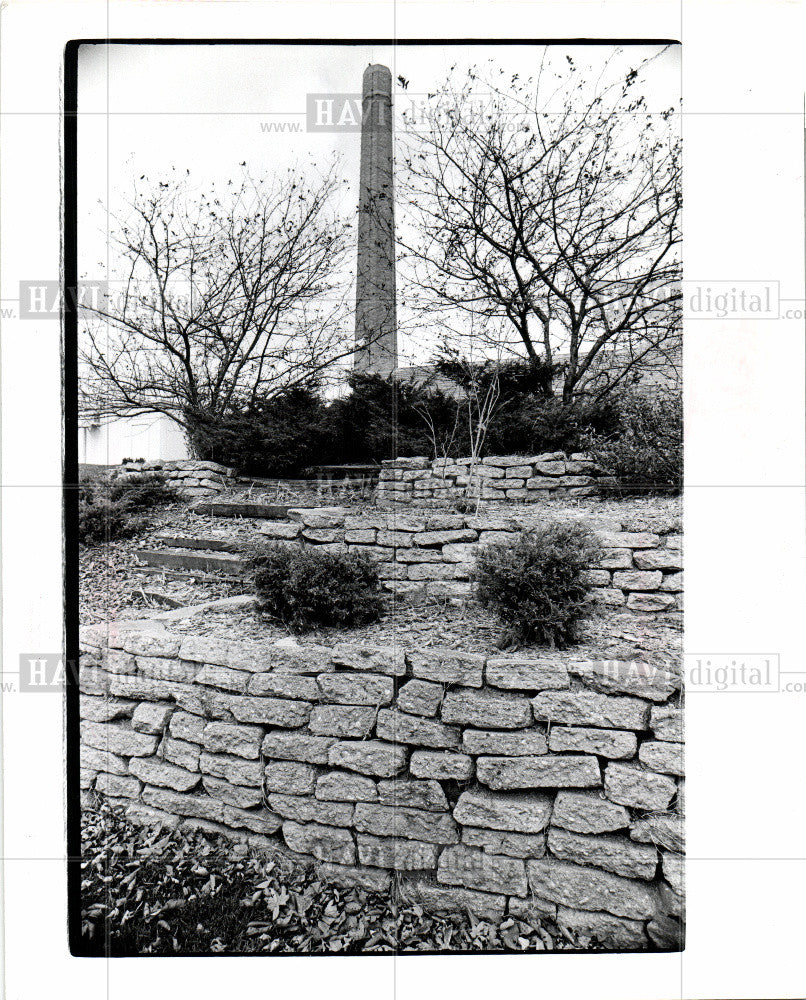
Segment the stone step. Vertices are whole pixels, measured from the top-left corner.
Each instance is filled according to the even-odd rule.
[[[239,502],[231,501],[210,501],[196,504],[193,509],[196,513],[209,515],[217,517],[237,517],[278,520],[287,518],[288,509],[296,504],[290,504],[282,505],[243,501]]]
[[[235,540],[220,538],[198,537],[173,535],[166,533],[159,533],[151,537],[153,541],[161,543],[170,548],[179,549],[195,549],[216,552],[238,553],[242,551],[243,544]]]
[[[200,582],[229,583],[243,584],[243,576],[229,576],[222,573],[208,573],[195,570],[174,569],[158,566],[139,565],[128,567],[127,571],[134,575],[146,577],[159,577],[166,580],[175,580]]]
[[[244,567],[243,560],[233,553],[223,552],[211,552],[201,553],[180,549],[166,549],[156,550],[140,550],[136,553],[139,559],[148,566],[175,569],[207,571],[227,571],[236,574],[242,571]]]

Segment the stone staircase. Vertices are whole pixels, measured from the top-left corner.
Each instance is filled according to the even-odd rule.
[[[172,577],[205,574],[216,574],[210,578],[237,580],[241,578],[244,567],[241,544],[230,539],[206,538],[160,534],[152,538],[157,547],[140,549],[135,553],[143,565],[134,568],[136,572],[153,573],[166,572]]]
[[[250,501],[206,501],[194,505],[193,510],[197,513],[216,517],[231,518],[237,517],[274,520],[287,518],[289,508],[296,505],[269,504]]]

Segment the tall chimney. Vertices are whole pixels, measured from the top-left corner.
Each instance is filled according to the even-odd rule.
[[[392,81],[390,69],[373,63],[363,73],[361,153],[358,228],[356,311],[354,369],[358,371],[388,376],[397,366],[396,301],[393,185],[393,152]]]

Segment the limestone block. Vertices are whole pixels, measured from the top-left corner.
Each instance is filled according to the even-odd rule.
[[[314,707],[311,713],[309,727],[311,732],[320,735],[342,737],[354,736],[363,738],[370,733],[375,723],[376,713],[374,708],[367,706],[345,705],[323,705]]]
[[[331,771],[318,776],[316,783],[316,797],[321,800],[354,802],[361,801],[377,801],[378,795],[376,783],[371,778],[349,772]]]
[[[626,808],[608,800],[599,792],[563,791],[558,792],[551,821],[555,825],[578,833],[599,834],[627,828],[630,823],[630,817]]]
[[[631,610],[645,612],[657,612],[673,610],[678,606],[673,595],[668,593],[630,593],[627,600],[627,607]]]
[[[437,873],[437,877],[440,882],[463,886],[475,890],[525,897],[527,893],[526,867],[523,859],[492,855],[480,849],[461,844],[445,848],[440,855]]]
[[[165,788],[146,786],[142,792],[142,800],[146,804],[162,810],[172,815],[185,816],[190,816],[202,819],[221,822],[223,816],[223,805],[220,801],[211,798],[206,794],[197,794],[181,793]]]
[[[347,888],[359,888],[369,892],[384,893],[388,891],[391,883],[391,873],[374,868],[358,866],[348,866],[331,863],[321,863],[318,870],[318,874],[324,881]]]
[[[209,752],[219,752],[231,754],[253,760],[259,756],[261,741],[263,734],[261,727],[250,725],[241,725],[222,722],[208,722],[203,731],[203,745],[205,750]]]
[[[379,647],[350,644],[339,644],[333,649],[332,660],[335,665],[356,670],[393,676],[403,676],[406,672],[406,664],[404,651],[397,647]]]
[[[660,543],[660,538],[658,534],[651,532],[641,532],[619,531],[617,532],[603,532],[599,534],[599,540],[602,547],[611,548],[649,549],[657,547]],[[656,568],[654,567],[639,567],[643,568]]]
[[[512,656],[497,656],[488,659],[485,674],[486,682],[495,687],[507,689],[530,690],[564,689],[569,687],[568,671],[562,661],[545,658],[536,658]]]
[[[165,736],[160,747],[159,752],[163,758],[170,763],[175,764],[189,771],[198,771],[201,747],[197,744]]]
[[[366,774],[382,777],[393,777],[405,768],[408,758],[408,750],[402,746],[377,740],[357,741],[338,742],[329,749],[327,762],[332,766],[340,767]]]
[[[95,776],[95,772],[91,772],[95,779],[95,787],[97,791],[108,797],[117,797],[131,799],[137,799],[143,784],[135,777],[130,777],[118,774],[101,772]],[[135,757],[133,763],[140,759]]]
[[[233,717],[239,722],[257,723],[285,728],[297,728],[306,724],[311,716],[311,703],[280,698],[275,698],[228,696],[226,704]]]
[[[232,670],[231,668],[214,665],[204,665],[199,669],[198,664],[194,664],[197,671],[193,679],[195,683],[218,688],[237,693],[245,692],[250,679],[256,679],[264,675],[253,675],[245,671]]]
[[[131,717],[138,703],[134,700],[110,698],[80,694],[80,718],[96,722],[107,722]]]
[[[82,744],[100,750],[123,756],[149,756],[153,754],[158,742],[158,736],[137,732],[126,725],[115,723],[98,723],[85,720],[80,723],[80,736]]]
[[[186,741],[196,743],[203,744],[203,733],[206,722],[204,718],[184,711],[176,711],[172,716],[169,725],[169,732],[173,736]]]
[[[354,808],[352,803],[324,801],[308,796],[300,796],[278,793],[269,793],[268,798],[272,810],[285,819],[289,819],[304,823],[311,822],[340,827],[352,826]]]
[[[531,722],[531,711],[528,699],[514,694],[484,690],[463,689],[450,691],[446,694],[441,711],[441,716],[444,722],[485,728],[514,729],[527,727]]]
[[[282,832],[286,843],[291,850],[304,854],[309,854],[318,859],[352,866],[356,860],[356,851],[352,836],[347,830],[313,823],[301,824],[288,819],[282,825]]]
[[[273,732],[266,735],[263,740],[262,749],[263,756],[267,758],[296,761],[323,765],[328,763],[329,750],[338,742],[336,737],[317,736],[304,733],[287,733]]]
[[[649,771],[635,764],[610,763],[605,767],[605,791],[608,798],[619,804],[652,811],[665,811],[676,793],[676,782],[668,776]]]
[[[244,809],[224,803],[222,821],[229,827],[241,828],[249,830],[255,833],[267,836],[276,833],[282,825],[282,818],[264,808]]]
[[[653,891],[644,882],[550,858],[527,861],[529,885],[533,892],[540,897],[574,909],[597,911],[603,910],[612,914],[638,920],[647,919],[653,916],[655,903]]]
[[[679,776],[684,776],[683,744],[663,741],[644,741],[639,748],[639,761],[652,771]]]
[[[556,756],[492,757],[479,757],[476,762],[478,781],[495,790],[528,788],[593,787],[601,785],[601,774],[596,757],[573,755]]]
[[[548,825],[552,809],[552,800],[550,796],[538,793],[495,792],[479,788],[466,791],[461,794],[453,813],[456,820],[464,826],[470,826],[524,833],[539,833]]]
[[[413,776],[420,778],[430,778],[440,780],[447,780],[466,781],[473,777],[475,766],[472,758],[465,754],[440,751],[416,751],[412,753],[409,768]]]
[[[630,570],[614,572],[612,581],[614,587],[628,592],[635,591],[645,592],[657,590],[662,581],[662,571]]]
[[[439,846],[434,843],[419,842],[403,838],[389,837],[378,837],[360,833],[357,836],[358,853],[359,859],[362,864],[395,870],[418,870],[436,868]]]
[[[300,643],[290,637],[272,644],[267,648],[268,655],[263,662],[262,670],[270,670],[277,674],[317,674],[334,670],[330,646]]]
[[[682,551],[666,548],[635,552],[634,557],[635,565],[642,570],[682,570]]]
[[[403,685],[398,693],[396,704],[398,708],[407,713],[428,717],[436,716],[442,701],[443,689],[440,684],[412,678]]]
[[[469,846],[478,847],[490,854],[522,858],[539,858],[545,856],[545,834],[528,834],[472,827],[462,827],[462,843]]]
[[[650,727],[656,739],[674,742],[683,742],[683,711],[679,708],[671,706],[652,707],[650,721]]]
[[[277,792],[290,795],[308,795],[314,792],[319,774],[318,770],[309,764],[293,761],[269,761],[264,768],[264,785],[268,792]]]
[[[356,831],[381,836],[398,837],[424,842],[443,844],[456,844],[459,840],[458,827],[449,814],[396,806],[383,806],[370,803],[359,802],[355,806],[354,824]]]
[[[130,772],[147,784],[167,787],[181,792],[188,791],[193,788],[199,783],[200,775],[173,764],[154,758],[132,758],[129,765]]]
[[[475,530],[469,528],[453,529],[418,532],[413,537],[414,546],[427,547],[440,546],[448,544],[467,543],[475,542],[478,536]]]
[[[638,842],[655,844],[667,850],[680,853],[685,852],[685,831],[683,818],[680,813],[672,812],[665,813],[651,813],[633,822],[630,831],[631,838]]]
[[[532,728],[527,730],[503,732],[495,730],[464,729],[462,741],[462,749],[469,754],[478,755],[482,754],[500,756],[528,756],[545,754],[548,750],[546,735],[541,729]]]
[[[202,772],[225,780],[231,784],[257,787],[261,787],[263,780],[263,769],[259,760],[246,760],[240,757],[224,754],[215,754],[201,753],[199,760],[199,767]]]
[[[248,809],[263,804],[263,794],[261,789],[249,786],[231,784],[225,780],[213,777],[205,774],[201,779],[205,790],[211,797],[231,806],[241,809]]]
[[[247,691],[250,696],[262,697],[266,696],[311,702],[319,700],[321,693],[317,678],[303,675],[276,673],[272,671],[253,675],[249,681]],[[319,677],[333,676],[330,674],[323,674]]]
[[[632,697],[620,697],[584,691],[549,691],[538,694],[531,702],[535,720],[571,725],[586,725],[605,728],[643,730],[648,726],[650,706],[648,702]]]
[[[378,738],[396,742],[413,744],[419,747],[446,748],[457,748],[460,743],[460,735],[459,731],[438,721],[387,709],[381,709],[378,714],[377,727]]]
[[[555,726],[550,730],[549,741],[550,749],[555,752],[571,752],[593,754],[613,759],[622,759],[634,757],[637,750],[637,738],[635,733],[617,730],[582,727],[571,727]]]
[[[658,864],[658,853],[654,846],[636,843],[624,837],[579,834],[553,826],[548,835],[548,848],[554,856],[563,860],[596,867],[622,876],[652,880],[655,876]]]
[[[642,661],[595,660],[570,663],[568,669],[571,674],[582,679],[587,687],[605,693],[626,694],[657,702],[666,702],[681,686],[680,666],[659,663],[653,664]]]
[[[626,570],[633,566],[633,558],[631,549],[603,549],[591,564],[593,568],[598,568],[612,570]]]
[[[377,784],[378,800],[381,805],[401,806],[435,812],[443,812],[448,810],[448,803],[443,790],[438,781],[434,780],[415,780],[407,778],[381,779]]]
[[[477,654],[466,653],[446,647],[430,647],[429,649],[410,651],[408,655],[413,677],[442,684],[452,684],[478,688],[482,687],[485,658]]]
[[[101,750],[86,744],[82,741],[80,747],[80,767],[87,769],[122,775],[128,774],[128,765],[124,758],[105,750]]]

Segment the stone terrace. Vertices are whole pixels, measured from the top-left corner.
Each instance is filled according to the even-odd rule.
[[[668,665],[575,660],[570,656],[483,656],[454,649],[302,645],[288,638],[272,644],[239,642],[172,633],[150,621],[85,629],[81,671],[81,775],[84,794],[97,793],[124,807],[132,821],[201,827],[308,864],[319,862],[324,879],[385,892],[398,873],[404,895],[435,911],[466,909],[481,916],[544,915],[611,948],[680,947],[683,900],[683,739],[679,675]]]

